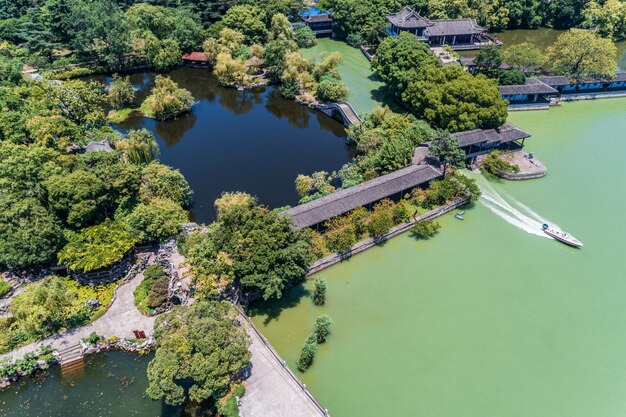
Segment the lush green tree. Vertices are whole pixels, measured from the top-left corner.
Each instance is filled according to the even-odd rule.
[[[524,73],[516,69],[509,70],[502,70],[498,72],[498,80],[500,85],[521,85],[525,83],[526,77]]]
[[[109,266],[123,258],[124,255],[133,248],[137,241],[127,230],[126,226],[122,222],[107,220],[97,225],[82,229],[78,232],[69,234],[68,238],[68,242],[58,255],[59,262],[68,265],[70,269],[79,271],[88,272]]]
[[[20,61],[0,56],[0,86],[6,86],[17,85],[23,82],[22,72],[21,74],[22,65]]]
[[[352,126],[348,130],[349,139],[356,144],[357,156],[355,167],[359,174],[357,178],[368,179],[408,166],[411,162],[416,146],[435,138],[436,132],[423,121],[418,121],[414,116],[394,113],[387,108],[378,108],[371,114],[365,116],[361,124]]]
[[[536,45],[528,42],[523,42],[523,43],[512,45],[503,50],[503,61],[513,68],[526,73],[535,70],[540,67],[543,61],[543,57]]]
[[[277,40],[268,42],[264,50],[263,57],[266,63],[267,71],[267,76],[271,79],[275,81],[281,80],[285,67],[285,58],[287,53],[294,52],[297,50],[298,46],[295,42],[289,41]]]
[[[398,36],[385,38],[380,44],[377,50],[371,67],[376,70],[381,80],[385,82],[393,93],[400,98],[409,85],[420,78],[424,68],[428,66],[439,67],[440,63],[438,59],[430,50],[426,44],[420,41],[412,34],[404,32]]]
[[[229,53],[221,53],[217,55],[213,73],[221,84],[229,86],[240,86],[244,84],[244,80],[247,72],[247,67],[245,61],[239,58],[233,58]]]
[[[284,289],[288,288],[304,277],[311,260],[309,235],[304,231],[296,231],[292,229],[290,219],[274,210],[270,211],[260,205],[252,198],[231,200],[231,195],[227,194],[216,202],[218,209],[218,221],[212,233],[212,239],[217,250],[228,252],[233,262],[235,274],[246,289],[262,291],[265,299],[281,296]],[[226,205],[219,200],[228,200],[232,202]]]
[[[325,279],[321,277],[317,277],[314,282],[314,288],[313,301],[315,305],[324,305],[326,301],[327,284]]]
[[[418,114],[432,125],[455,132],[477,128],[495,128],[500,126],[505,122],[507,115],[506,103],[502,100],[497,84],[483,75],[473,76],[459,67],[453,66],[440,67],[429,67],[424,70],[420,80],[411,83],[402,96],[403,101],[408,104],[413,112]]]
[[[476,69],[480,72],[491,78],[495,78],[503,61],[500,45],[491,44],[481,47],[475,58]]]
[[[124,77],[114,74],[113,79],[108,89],[107,97],[110,105],[115,109],[120,109],[128,106],[133,103],[135,96],[135,92],[128,76]]]
[[[560,35],[554,43],[546,49],[544,68],[552,73],[559,75],[567,75],[577,81],[592,79],[596,77],[613,78],[617,69],[617,50],[615,45],[611,40],[602,38],[588,30],[573,29]]]
[[[275,40],[294,40],[295,34],[290,22],[286,16],[281,13],[279,13],[272,16],[270,28],[268,34],[268,41]]]
[[[94,127],[101,126],[105,121],[105,117],[103,107],[106,101],[106,97],[103,93],[102,83],[94,82],[86,82],[79,80],[72,80],[59,83],[52,83],[47,86],[46,90],[46,98],[52,101],[57,106],[63,116],[78,125],[89,127]]]
[[[499,175],[503,172],[508,173],[519,172],[519,166],[511,164],[510,162],[503,158],[502,152],[498,150],[494,150],[487,155],[482,161],[482,166],[489,172],[495,175]]]
[[[228,10],[224,16],[222,21],[225,27],[235,30],[245,35],[247,43],[260,43],[264,41],[267,35],[267,30],[264,22],[265,14],[260,8],[253,6],[236,5]]]
[[[450,166],[457,166],[463,163],[465,158],[465,152],[459,147],[459,143],[457,138],[447,132],[442,132],[439,137],[430,144],[429,149],[430,155],[439,161],[443,167],[444,179],[447,171]]]
[[[317,40],[315,34],[309,26],[305,25],[301,25],[294,29],[294,39],[297,44],[299,48],[308,48],[312,47],[317,44]]]
[[[375,237],[379,237],[385,234],[394,226],[393,211],[394,203],[389,200],[384,200],[375,205],[367,225],[367,230],[370,236]]]
[[[194,98],[189,91],[179,87],[177,84],[168,77],[157,75],[155,82],[155,86],[150,95],[146,99],[142,107],[146,107],[153,116],[159,120],[166,120],[174,118],[179,115],[190,111],[194,102]]]
[[[140,165],[147,164],[158,159],[159,151],[158,145],[152,133],[146,129],[139,130],[131,130],[127,135],[126,139],[116,143],[116,148],[121,152],[123,160],[129,163]]]
[[[428,16],[432,19],[456,19],[470,17],[473,13],[467,0],[428,0]]]
[[[432,237],[437,234],[441,226],[437,221],[431,220],[425,220],[416,223],[411,230],[411,236],[417,239],[428,239]]]
[[[155,199],[166,199],[171,200],[183,207],[188,207],[192,201],[193,193],[188,183],[180,172],[169,167],[155,162],[152,162],[143,169],[141,174],[140,195],[145,201],[151,201]]]
[[[314,326],[314,333],[316,337],[318,343],[324,343],[327,339],[330,334],[330,326],[333,322],[331,318],[326,314],[317,317]]]
[[[317,4],[320,8],[329,10],[333,14],[334,30],[340,38],[345,38],[354,33],[364,40],[369,43],[375,43],[384,33],[386,22],[384,15],[386,13],[396,12],[404,3],[397,0],[322,0]]]
[[[67,174],[55,175],[49,178],[46,184],[49,205],[59,217],[66,221],[67,225],[77,228],[87,226],[103,220],[106,215],[103,204],[106,198],[107,186],[97,175],[92,172],[85,170],[77,170]]]
[[[127,219],[131,234],[140,242],[145,243],[174,236],[180,231],[181,224],[188,221],[188,215],[186,211],[182,209],[180,205],[170,200],[162,200],[156,199],[148,203],[144,203],[137,205]]]
[[[304,372],[312,365],[317,349],[317,338],[315,334],[310,334],[305,341],[299,358],[297,367],[299,371]]]
[[[348,98],[348,89],[342,81],[332,77],[328,76],[324,76],[317,85],[316,90],[316,96],[320,101],[325,102],[334,103],[344,101]]]
[[[71,303],[71,295],[63,281],[60,278],[55,277],[51,278],[47,278],[43,281],[27,285],[22,293],[14,297],[11,302],[10,308],[12,313],[20,327],[31,335],[40,336],[50,330],[63,319],[64,311],[65,307]]]
[[[0,265],[4,268],[25,268],[54,263],[56,254],[63,245],[64,241],[63,231],[60,221],[53,215],[35,198],[7,194],[0,192]]]
[[[189,400],[199,403],[209,400],[216,400],[226,393],[231,383],[241,378],[241,373],[250,363],[250,355],[248,348],[250,341],[242,326],[238,324],[234,307],[226,302],[212,302],[199,300],[190,306],[175,306],[171,312],[157,317],[154,332],[158,345],[154,359],[148,364],[148,375],[149,385],[146,392],[152,399],[164,399],[167,404],[178,405],[183,404],[187,392]]]
[[[174,39],[169,39],[159,40],[155,37],[151,35],[146,36],[144,50],[148,63],[158,71],[167,71],[180,63],[181,59],[182,53],[178,44]]]
[[[358,239],[356,227],[352,223],[348,217],[336,217],[326,221],[325,226],[327,229],[324,235],[327,247],[330,251],[340,253],[347,253],[357,241]]]
[[[35,197],[43,201],[47,193],[44,181],[52,175],[61,173],[61,169],[56,163],[59,154],[53,150],[38,146],[17,145],[4,141],[0,141],[0,195],[18,197]]]
[[[72,9],[70,22],[71,26],[68,30],[67,35],[72,41],[69,46],[70,49],[89,56],[95,56],[99,64],[115,69],[122,68],[127,64],[125,54],[129,52],[129,33],[127,23],[119,6],[112,0],[78,0],[71,3]]]
[[[590,1],[585,8],[585,15],[588,24],[596,26],[596,30],[601,36],[616,39],[623,39],[626,34],[626,5],[621,0],[607,0],[603,2]]]

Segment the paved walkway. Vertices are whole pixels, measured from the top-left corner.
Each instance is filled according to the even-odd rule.
[[[250,350],[252,354],[251,365],[251,375],[244,383],[246,391],[241,400],[240,417],[319,417],[325,415],[311,399],[272,353],[270,349],[250,326],[246,319],[242,318],[242,322],[251,340]]]
[[[81,339],[87,337],[93,332],[105,337],[117,336],[121,338],[134,338],[133,329],[143,330],[147,333],[152,331],[155,318],[143,316],[134,305],[134,289],[143,281],[143,272],[139,272],[134,278],[116,288],[114,302],[104,315],[89,325],[74,329],[62,334],[58,334],[22,347],[0,356],[0,359],[8,358],[12,361],[22,358],[27,353],[35,351],[43,345],[51,345],[53,349],[58,349],[78,345]]]

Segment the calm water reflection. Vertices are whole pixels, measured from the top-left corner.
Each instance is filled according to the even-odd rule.
[[[241,91],[221,87],[205,70],[179,68],[169,74],[180,86],[189,89],[198,102],[191,113],[173,121],[159,122],[136,115],[119,126],[122,130],[146,128],[154,133],[160,145],[162,162],[181,170],[194,190],[194,205],[191,210],[193,218],[200,222],[210,222],[214,216],[213,202],[225,191],[245,191],[259,197],[262,203],[272,207],[297,204],[298,197],[293,184],[297,174],[321,170],[332,171],[338,169],[352,158],[352,149],[346,144],[344,127],[338,122],[292,101],[283,99],[277,89],[272,87],[256,91]],[[131,74],[131,81],[138,90],[137,105],[148,95],[154,83],[154,73]],[[108,77],[95,78],[107,82]]]

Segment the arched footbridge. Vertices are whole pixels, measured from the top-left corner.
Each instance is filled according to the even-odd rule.
[[[313,107],[331,117],[336,118],[340,117],[345,127],[349,127],[351,125],[361,123],[361,119],[350,103],[346,101],[342,101],[344,102],[321,104],[318,104]]]

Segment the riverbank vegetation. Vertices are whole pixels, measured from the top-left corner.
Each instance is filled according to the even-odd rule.
[[[482,165],[486,170],[492,174],[497,175],[503,172],[506,173],[516,173],[520,171],[519,165],[512,164],[505,158],[505,154],[501,151],[495,150],[488,154],[482,161]]]
[[[478,128],[495,128],[501,126],[506,120],[507,115],[506,104],[501,97],[496,83],[483,75],[475,76],[456,66],[443,66],[435,55],[429,50],[428,46],[409,33],[403,33],[398,36],[385,38],[378,47],[372,65],[380,77],[389,87],[393,94],[410,108],[412,112],[428,122],[433,126],[453,132]]]
[[[58,83],[20,81],[0,87],[0,205],[0,268],[25,268],[67,262],[75,269],[87,272],[107,266],[119,260],[137,243],[167,237],[178,230],[178,223],[188,218],[182,208],[189,204],[189,187],[180,174],[156,162],[158,147],[151,133],[146,130],[131,131],[124,135],[114,130],[106,124],[103,108],[106,98],[99,83],[75,80]],[[161,185],[153,185],[161,178],[170,180],[176,178],[165,191]],[[97,143],[97,152],[84,152],[89,142]]]
[[[216,296],[219,291],[233,290],[240,286],[246,293],[260,292],[264,299],[281,297],[283,292],[304,278],[312,258],[310,252],[310,243],[307,231],[296,231],[292,229],[290,219],[279,214],[279,210],[270,210],[258,203],[256,199],[244,193],[226,193],[215,203],[217,210],[217,221],[200,230],[191,233],[180,245],[181,251],[186,257],[194,277],[194,288],[200,298],[211,298]]]
[[[251,341],[238,321],[235,308],[229,302],[220,302],[199,300],[190,306],[175,306],[172,311],[158,317],[155,323],[154,336],[158,344],[155,356],[148,366],[148,374],[149,386],[146,393],[155,400],[164,399],[167,404],[180,406],[187,398],[195,403],[208,403],[213,404],[230,392],[231,384],[241,381],[243,370],[249,366],[251,355],[248,349]]]
[[[445,178],[433,181],[428,189],[416,188],[397,202],[387,199],[383,200],[375,205],[371,211],[361,207],[341,216],[335,217],[325,222],[325,230],[322,234],[312,230],[312,251],[317,259],[321,259],[335,252],[342,253],[348,252],[357,242],[370,238],[380,237],[396,226],[406,222],[434,208],[461,198],[468,198],[473,202],[479,197],[480,192],[474,181],[458,172],[454,172]]]
[[[11,316],[0,320],[0,352],[3,353],[55,333],[59,330],[82,326],[96,319],[106,312],[108,306],[112,299],[116,282],[107,285],[91,286],[84,286],[69,277],[49,277],[42,281],[29,284],[25,287],[24,291],[12,299],[10,305]]]

